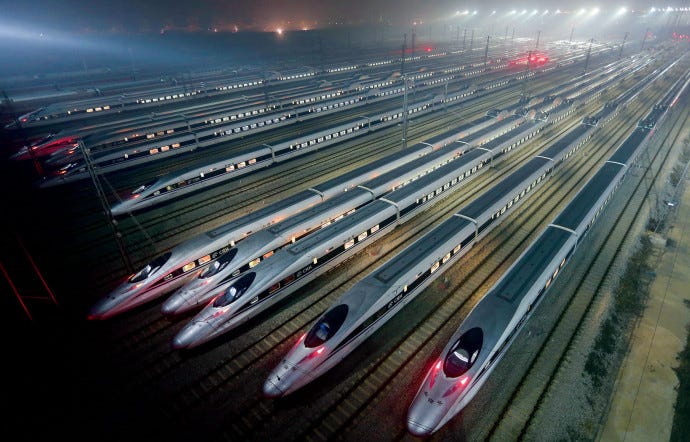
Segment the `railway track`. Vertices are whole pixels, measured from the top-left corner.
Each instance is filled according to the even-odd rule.
[[[396,129],[388,131],[373,134],[374,138],[366,143],[350,142],[318,155],[323,158],[316,167],[312,162],[303,162],[301,166],[295,167],[293,162],[258,172],[252,176],[233,181],[233,183],[243,185],[229,192],[224,190],[225,186],[220,186],[200,195],[195,194],[175,204],[152,210],[137,218],[141,228],[126,220],[120,221],[119,226],[135,268],[147,262],[153,254],[152,242],[158,245],[161,251],[181,241],[180,236],[204,231],[220,223],[222,219],[228,219],[228,215],[246,213],[265,203],[273,201],[285,194],[275,193],[275,188],[283,189],[305,187],[324,178],[342,172],[342,164],[347,163],[356,166],[394,151],[398,146],[397,136],[390,136]],[[67,236],[83,239],[72,245],[71,255],[80,256],[83,260],[113,263],[100,268],[94,277],[100,284],[94,288],[101,291],[122,275],[124,270],[112,237],[103,231],[103,221],[97,209],[91,208],[90,220],[85,227],[83,222],[75,223],[79,228],[79,232],[65,232]],[[418,139],[422,139],[441,130],[458,118],[470,116],[469,107],[459,114],[451,107],[444,119],[411,127],[410,132]],[[494,101],[496,97],[482,97],[473,107],[479,107]],[[499,104],[507,103],[516,93],[514,88],[512,95],[505,93]],[[424,117],[426,121],[433,120],[436,116]],[[62,205],[71,206],[79,205],[67,203]],[[175,218],[169,217],[172,209]]]
[[[424,374],[423,367],[446,341],[439,342],[439,336],[451,336],[460,318],[465,316],[473,306],[524,249],[545,224],[570,196],[574,195],[599,163],[608,156],[609,149],[601,149],[593,152],[594,145],[612,145],[606,139],[602,140],[600,131],[596,141],[590,142],[589,148],[578,156],[573,164],[567,165],[553,176],[551,184],[532,197],[529,208],[523,209],[511,220],[510,225],[501,225],[449,270],[447,287],[438,284],[432,285],[437,297],[446,292],[451,293],[438,302],[439,308],[431,308],[415,326],[404,325],[402,338],[384,350],[384,355],[367,366],[367,375],[356,381],[348,390],[346,399],[342,397],[332,404],[328,413],[310,420],[311,424],[307,431],[298,435],[294,440],[330,438],[359,427],[359,432],[371,424],[369,416],[376,415],[375,407],[380,407],[380,401],[385,400],[386,392],[402,391],[406,401],[400,412],[397,431],[392,432],[389,437],[394,440],[408,437],[404,425],[406,410],[421,380],[416,378]],[[618,127],[608,139],[622,140],[628,132],[625,128]],[[435,436],[440,439],[457,433],[458,428],[450,426]],[[482,440],[481,436],[462,428],[468,440]],[[359,436],[356,432],[345,438],[356,441]],[[350,408],[350,413],[343,413],[345,408]]]
[[[120,228],[128,245],[129,251],[137,265],[148,260],[154,252],[142,231],[152,235],[153,241],[163,249],[180,242],[180,237],[207,230],[214,226],[260,207],[264,203],[270,203],[292,192],[288,189],[302,188],[344,172],[343,165],[348,163],[348,169],[391,153],[401,148],[396,128],[389,131],[374,134],[374,138],[365,143],[355,140],[321,153],[317,153],[306,161],[281,164],[232,182],[237,186],[228,192],[227,186],[219,186],[201,194],[195,194],[174,204],[153,209],[136,218],[142,227],[141,231],[132,221],[120,220]],[[100,262],[118,262],[117,250],[112,248],[113,244],[112,237],[103,232],[103,219],[96,208],[91,214],[86,227],[80,222],[79,232],[65,232],[68,237],[80,238],[82,242],[72,244],[72,253],[88,259],[96,259]],[[446,129],[448,124],[458,116],[452,113],[441,120],[426,119],[426,123],[411,126],[410,131],[415,139],[422,139]],[[103,272],[121,271],[105,266]],[[170,218],[171,210],[175,215],[174,219]],[[508,95],[505,100],[515,97]],[[471,112],[463,112],[468,117]]]
[[[164,318],[151,321],[151,309],[146,309],[128,317],[118,324],[98,324],[98,335],[112,333],[111,343],[116,345],[107,352],[124,368],[114,373],[113,384],[128,383],[126,390],[154,392],[163,388],[170,379],[185,376],[184,387],[159,399],[167,414],[182,422],[194,422],[222,409],[225,417],[217,421],[215,428],[230,438],[273,438],[282,433],[266,420],[272,411],[287,416],[292,432],[286,431],[287,438],[313,437],[318,439],[332,431],[363,420],[363,415],[377,416],[375,407],[393,387],[386,387],[388,381],[401,386],[395,375],[399,369],[406,371],[408,380],[414,367],[417,372],[430,356],[428,344],[421,347],[416,343],[428,341],[441,334],[424,320],[418,333],[426,334],[426,339],[410,338],[419,319],[406,308],[388,325],[371,338],[373,343],[362,346],[376,351],[371,355],[360,349],[334,370],[334,377],[347,379],[325,398],[313,401],[323,412],[307,422],[303,433],[295,429],[306,422],[298,417],[299,407],[314,398],[314,394],[327,391],[322,381],[283,401],[270,402],[257,399],[263,378],[296,339],[298,332],[311,322],[360,275],[368,271],[374,263],[405,246],[413,235],[419,235],[464,203],[488,184],[489,179],[481,175],[472,182],[472,190],[459,197],[439,215],[430,209],[419,216],[425,220],[408,222],[387,236],[386,245],[375,243],[358,255],[366,259],[349,260],[329,273],[327,282],[321,278],[306,287],[304,291],[320,294],[290,301],[288,307],[270,315],[271,321],[264,315],[250,327],[241,327],[233,336],[189,353],[170,352],[168,344],[177,326]],[[485,257],[489,245],[479,245],[453,268],[466,267],[466,262],[486,261],[480,270],[448,270],[484,283],[475,282],[471,287],[485,286],[496,271],[489,270],[506,258]],[[459,305],[436,312],[427,305],[425,317],[452,316],[469,309],[466,299],[477,290],[468,289],[465,284],[457,283],[454,288],[462,287],[463,296],[453,295]],[[520,161],[514,157],[509,164],[499,163],[496,173],[491,174],[495,180],[517,166]],[[381,337],[406,321],[404,338],[387,341]],[[438,296],[438,286],[434,284],[414,302],[425,306],[429,297]],[[522,224],[536,217],[532,215],[520,215],[520,222],[511,223],[511,228],[519,232],[527,230]],[[493,232],[485,241],[495,242],[520,236]],[[361,375],[345,375],[352,366],[369,368]],[[392,432],[400,437],[404,421],[393,421]],[[510,256],[506,249],[514,250],[515,244],[497,249]],[[518,153],[523,158],[529,157],[536,149],[527,149],[532,152]],[[596,160],[577,156],[578,163]],[[563,172],[553,177],[560,182],[567,173]],[[537,194],[532,199],[547,200],[548,196]],[[509,228],[503,225],[494,232],[501,232]],[[408,387],[410,396],[417,387]],[[457,274],[449,278],[456,281]],[[129,332],[116,332],[120,328]]]

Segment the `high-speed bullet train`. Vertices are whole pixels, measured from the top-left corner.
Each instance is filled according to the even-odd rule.
[[[687,86],[687,79],[680,79],[618,148],[609,159],[585,185],[568,205],[505,273],[465,318],[425,377],[408,411],[407,426],[411,433],[418,436],[430,436],[456,415],[470,402],[484,384],[544,295],[583,239],[647,143],[655,127],[667,114],[670,105]]]
[[[118,95],[102,96],[64,103],[57,103],[40,108],[19,117],[19,121],[23,127],[37,127],[69,121],[81,120],[94,116],[110,113],[120,113],[149,108],[168,103],[187,101],[191,99],[213,95],[226,94],[231,91],[261,87],[268,80],[287,82],[299,80],[316,75],[316,70],[310,68],[289,74],[278,74],[268,79],[259,78],[212,81],[204,81],[194,85],[177,86],[162,88],[151,91],[124,93]],[[15,127],[11,124],[8,128]]]
[[[227,283],[273,255],[282,248],[317,231],[317,228],[326,226],[357,206],[356,210],[362,210],[363,203],[381,195],[383,190],[400,188],[400,184],[389,185],[392,181],[405,182],[418,171],[423,171],[439,162],[427,156],[424,160],[430,165],[408,165],[397,168],[387,173],[394,176],[390,179],[384,175],[326,203],[303,212],[290,219],[258,232],[236,246],[236,250],[212,263],[211,267],[172,294],[163,304],[162,309],[165,314],[178,314],[206,305],[208,301],[221,292],[227,287]],[[495,138],[506,131],[499,127],[489,131],[477,132],[477,136],[463,141],[464,149],[480,147],[487,152],[495,149],[491,145],[483,146],[494,139],[496,144],[506,145],[505,151],[512,149],[512,144]],[[532,100],[537,104],[543,104],[542,112],[554,111],[548,121],[559,120],[573,109],[572,102],[564,102],[552,96],[546,99],[536,98]],[[510,135],[516,140],[525,138],[523,131],[530,137],[538,132],[546,122],[543,121],[531,128],[524,129],[517,135]],[[517,108],[519,116],[514,116],[506,123],[512,127],[525,121],[526,116],[533,113]],[[492,117],[486,116],[478,120],[482,124],[478,124],[474,127],[476,131],[491,122]],[[429,141],[436,144],[436,140],[447,138],[450,143],[458,134],[452,134],[450,139],[447,134],[442,134]],[[607,77],[610,83],[616,81],[625,71],[620,69],[617,75]],[[492,112],[500,119],[504,113]],[[462,152],[457,151],[454,155],[451,151],[451,159]],[[436,155],[449,155],[437,150]],[[504,151],[499,151],[494,157],[502,155]],[[598,96],[597,92],[593,91],[590,96]],[[589,98],[585,96],[581,101],[586,102]],[[342,205],[349,200],[349,205]],[[569,93],[568,87],[564,93]]]
[[[120,216],[177,198],[188,193],[273,165],[352,138],[357,137],[397,124],[404,115],[400,110],[386,112],[372,117],[361,117],[343,123],[337,126],[276,143],[272,145],[265,144],[259,147],[245,149],[224,160],[211,164],[183,171],[173,172],[143,184],[121,200],[111,206],[111,215]],[[408,105],[408,115],[419,115],[440,109],[436,97]],[[473,96],[477,90],[473,87],[448,96],[449,100],[460,100]]]
[[[277,222],[345,192],[353,190],[356,186],[367,180],[385,173],[401,165],[415,161],[441,147],[443,140],[437,140],[438,144],[421,142],[409,147],[404,151],[392,154],[308,189],[194,237],[182,243],[156,258],[137,273],[129,277],[114,290],[95,305],[89,315],[89,319],[106,319],[152,300],[181,286],[214,260],[227,252],[239,242],[255,232],[272,225]]]
[[[321,114],[340,111],[343,106],[366,102],[367,92],[350,97],[339,98],[330,104],[309,105],[302,109],[273,110],[274,105],[269,105],[268,110],[261,108],[239,112],[245,115],[239,118],[235,110],[217,115],[212,121],[206,117],[198,118],[193,121],[196,127],[190,127],[186,119],[172,123],[166,123],[149,128],[143,133],[118,134],[102,138],[92,137],[86,140],[101,147],[113,145],[115,148],[104,148],[99,151],[92,151],[91,159],[95,169],[101,172],[113,171],[210,146],[236,138],[309,119],[306,114]],[[46,167],[51,165],[56,168],[37,183],[42,187],[50,187],[86,178],[89,174],[80,152],[62,152],[46,160]],[[255,112],[250,114],[248,119],[245,112]],[[323,106],[328,110],[320,111]],[[130,143],[132,135],[135,139]]]
[[[231,115],[214,119],[212,125],[188,129],[183,126],[176,131],[168,124],[155,128],[155,132],[148,131],[144,134],[138,134],[139,138],[147,137],[121,149],[107,149],[102,152],[92,152],[91,161],[95,169],[100,173],[119,170],[139,164],[226,142],[232,139],[272,129],[276,127],[306,120],[330,113],[338,112],[345,107],[359,106],[369,103],[384,100],[403,93],[404,87],[400,86],[386,89],[367,89],[354,95],[342,96],[328,102],[307,105],[294,109],[283,109],[250,119],[231,121]],[[88,178],[88,170],[82,158],[73,156],[74,152],[69,152],[57,157],[53,157],[47,162],[56,165],[55,170],[46,174],[37,184],[41,187],[49,187]],[[100,140],[96,142],[118,143],[130,137],[117,134],[113,139]],[[463,96],[470,85],[466,86],[453,95],[456,99],[458,95]],[[495,87],[490,82],[486,88]],[[209,120],[202,117],[201,122]],[[416,89],[424,88],[423,84]]]
[[[226,132],[229,122],[247,121],[249,124],[240,124],[233,128],[233,132],[246,135],[243,131],[256,131],[268,124],[287,124],[293,122],[288,120],[299,118],[303,120],[335,109],[354,105],[383,97],[402,94],[405,90],[398,78],[387,83],[395,86],[383,88],[384,83],[379,82],[365,87],[328,87],[322,91],[293,98],[273,98],[270,102],[247,107],[237,108],[236,100],[228,100],[224,103],[197,105],[185,108],[182,115],[177,112],[151,116],[150,122],[145,118],[141,119],[143,124],[136,124],[136,119],[129,124],[114,131],[107,132],[101,131],[81,134],[82,130],[74,130],[64,135],[74,138],[81,138],[92,153],[108,150],[118,149],[116,157],[126,155],[133,159],[138,156],[154,155],[151,150],[158,141],[165,140],[167,145],[176,145],[175,137],[187,133],[197,133],[197,148],[199,138],[203,138],[204,134],[198,134],[199,130],[222,126]],[[46,167],[58,168],[68,164],[72,164],[70,171],[74,169],[74,162],[81,157],[81,153],[76,147],[68,151],[51,152],[45,163]],[[262,119],[257,116],[272,113],[277,114],[268,119]],[[43,151],[43,147],[39,144],[33,152]],[[422,83],[418,89],[429,85]],[[409,85],[413,90],[416,85]],[[272,118],[279,114],[279,119]],[[279,107],[282,112],[276,112]]]
[[[213,230],[196,236],[158,257],[138,272],[128,278],[114,290],[98,302],[92,309],[89,315],[89,319],[105,319],[139,306],[181,286],[214,260],[226,252],[239,241],[245,238],[253,232],[269,226],[277,221],[330,198],[345,190],[351,189],[366,179],[391,169],[433,151],[436,146],[419,143],[402,152],[394,154],[344,175],[299,193],[287,199],[259,210],[239,219],[227,223]]]
[[[551,175],[556,167],[571,156],[590,139],[599,122],[596,118],[584,118],[582,123],[569,131],[556,142],[536,155],[529,161],[423,237],[380,266],[345,293],[317,320],[274,369],[264,383],[263,392],[266,397],[277,397],[291,393],[317,378],[337,364],[413,299],[441,273],[457,260],[533,193],[534,188]],[[611,114],[613,110],[605,107],[601,113]]]
[[[176,198],[186,194],[250,172],[338,142],[395,124],[402,115],[398,110],[370,118],[366,121],[362,118],[347,122],[335,128],[325,129],[313,134],[308,134],[298,139],[292,139],[270,145],[247,149],[236,154],[230,158],[216,163],[180,172],[175,172],[143,184],[112,206],[111,212],[113,216],[119,216]],[[510,79],[500,79],[493,82],[487,82],[476,87],[470,87],[444,97],[440,96],[411,105],[407,112],[411,115],[440,110],[442,104],[468,99],[477,92],[484,91],[507,85]]]
[[[216,295],[217,287],[235,278],[269,257],[282,248],[313,233],[342,218],[358,211],[375,199],[414,180],[507,132],[515,128],[527,120],[525,116],[512,115],[502,120],[503,112],[493,112],[478,119],[475,125],[447,131],[426,141],[429,145],[438,146],[435,151],[413,162],[401,165],[377,177],[362,183],[355,188],[251,235],[217,260],[205,271],[175,292],[164,302],[162,309],[164,314],[178,314],[206,305],[210,299]]]
[[[495,159],[510,151],[538,133],[547,122],[543,120],[537,120],[530,123],[525,123],[466,153],[461,157],[370,203],[348,216],[301,240],[277,250],[270,259],[261,262],[237,278],[219,286],[214,298],[173,338],[173,347],[180,349],[195,347],[225,333],[265,310],[350,256],[372,238],[378,238],[419,211],[454,191]]]
[[[10,156],[10,159],[17,160],[30,160],[38,158],[42,158],[63,150],[74,149],[78,149],[78,138],[73,136],[59,136],[56,134],[51,134],[27,146],[24,146]]]

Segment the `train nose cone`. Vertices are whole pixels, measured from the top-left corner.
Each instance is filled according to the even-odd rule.
[[[181,293],[183,294],[178,294],[171,297],[164,302],[161,308],[162,313],[166,315],[175,315],[183,313],[195,306],[190,304],[186,296],[183,296],[187,293]]]
[[[113,315],[118,304],[117,300],[111,297],[106,297],[98,301],[92,308],[89,313],[87,317],[88,320],[100,320],[105,319]]]
[[[407,419],[407,428],[410,433],[415,436],[420,437],[427,437],[431,435],[431,430],[425,426],[411,419]]]
[[[173,348],[178,349],[192,348],[208,340],[213,330],[213,329],[207,322],[195,321],[185,326],[174,338],[172,344]]]
[[[285,393],[279,388],[279,386],[274,383],[271,378],[266,380],[263,386],[263,393],[264,397],[271,398],[276,398],[281,396]]]

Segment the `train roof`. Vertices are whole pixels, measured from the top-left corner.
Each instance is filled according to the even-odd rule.
[[[626,164],[632,155],[637,149],[642,141],[647,135],[649,133],[649,129],[641,128],[637,127],[634,131],[623,143],[609,159],[609,161]]]
[[[298,193],[266,206],[260,209],[236,219],[207,232],[206,235],[213,238],[226,234],[229,231],[239,228],[240,226],[248,224],[265,217],[273,215],[290,206],[294,205],[311,198],[317,196],[313,191],[305,190]]]
[[[418,265],[419,256],[427,256],[440,244],[444,243],[454,236],[463,228],[471,224],[469,220],[462,218],[452,216],[437,227],[427,236],[424,237],[425,241],[417,241],[407,248],[404,252],[397,255],[375,271],[372,276],[383,283],[388,283],[393,280],[397,280],[401,275]]]
[[[554,221],[554,224],[574,230],[577,228],[588,212],[594,205],[596,201],[623,166],[618,164],[606,162],[601,168],[587,183],[577,195],[559,215]]]
[[[558,228],[550,227],[530,246],[528,250],[509,272],[492,289],[489,296],[501,299],[507,303],[492,303],[497,314],[499,309],[505,309],[507,314],[513,315],[515,306],[519,304],[524,296],[528,293],[530,288],[535,284],[545,268],[558,254],[561,249],[572,236],[570,232]]]
[[[495,204],[519,184],[532,174],[540,169],[546,163],[550,161],[540,157],[535,157],[528,162],[499,183],[493,186],[491,192],[486,192],[463,208],[460,213],[473,219],[480,217],[487,209]]]
[[[553,158],[559,154],[565,148],[579,137],[588,131],[592,129],[591,126],[584,124],[579,124],[562,137],[558,139],[555,143],[553,143],[547,148],[539,153],[539,155],[549,158]]]

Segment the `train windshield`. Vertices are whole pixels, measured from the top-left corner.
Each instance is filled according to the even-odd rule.
[[[462,335],[451,348],[444,361],[443,370],[447,377],[454,378],[459,377],[472,367],[481,349],[483,341],[483,333],[480,328],[476,327],[469,330]]]
[[[241,297],[250,287],[256,276],[256,272],[250,272],[242,276],[224,291],[222,295],[217,297],[213,303],[213,307],[218,308],[227,306]]]
[[[131,283],[136,283],[142,281],[146,279],[152,274],[158,270],[171,256],[171,252],[167,252],[159,257],[150,262],[150,263],[137,273],[130,278],[129,281]]]
[[[328,311],[312,328],[308,333],[304,341],[306,348],[313,348],[322,344],[332,337],[340,328],[346,319],[348,311],[348,306],[344,304],[341,304]]]
[[[234,248],[222,255],[218,258],[205,269],[200,273],[199,278],[207,278],[212,276],[216,274],[227,266],[237,253],[237,249]]]

